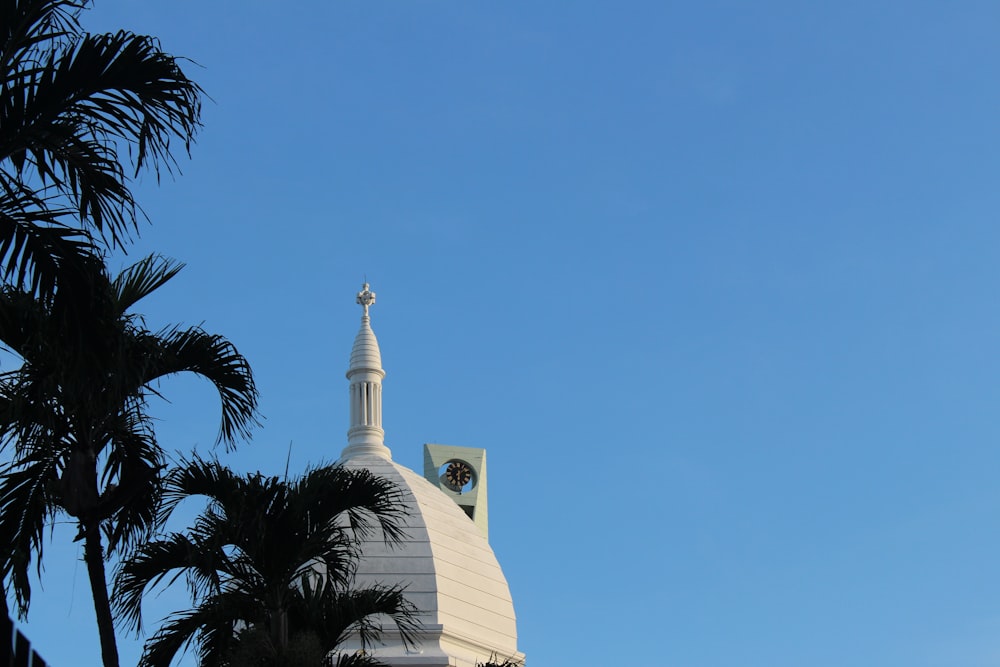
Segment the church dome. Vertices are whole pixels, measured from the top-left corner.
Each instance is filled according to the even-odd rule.
[[[391,665],[411,665],[472,667],[494,655],[503,658],[517,656],[516,619],[508,584],[491,547],[479,529],[454,501],[416,472],[380,456],[358,456],[342,462],[346,468],[363,468],[394,483],[402,490],[408,516],[405,523],[406,536],[400,544],[391,547],[378,538],[364,543],[356,577],[357,587],[376,584],[405,586],[405,596],[420,610],[424,631],[420,646],[408,652],[397,638],[386,634],[387,643],[372,652],[375,657]]]
[[[347,443],[339,463],[350,470],[362,468],[395,484],[401,491],[406,512],[404,536],[399,544],[388,545],[378,536],[362,543],[355,584],[358,588],[378,584],[403,587],[405,597],[417,607],[423,627],[418,647],[408,649],[395,629],[384,625],[381,645],[368,652],[391,667],[473,667],[492,658],[524,658],[517,651],[516,619],[507,581],[483,531],[449,495],[420,475],[393,461],[382,431],[382,381],[385,376],[377,341],[370,325],[369,308],[376,300],[367,282],[356,299],[363,308],[362,324],[353,347],[347,376],[350,381],[350,424]],[[354,638],[340,648],[348,652],[362,648]],[[481,480],[481,490],[485,493],[485,480]]]

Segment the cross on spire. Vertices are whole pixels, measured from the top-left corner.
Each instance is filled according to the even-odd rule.
[[[364,316],[368,316],[369,312],[369,306],[375,303],[376,295],[372,290],[371,292],[369,283],[365,282],[363,285],[362,291],[357,294],[356,301],[359,304],[363,306],[363,312]]]

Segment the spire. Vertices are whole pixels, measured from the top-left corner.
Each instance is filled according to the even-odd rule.
[[[350,427],[348,431],[348,446],[343,450],[341,458],[345,460],[357,456],[376,456],[391,460],[391,452],[384,444],[384,432],[382,428],[382,412],[381,381],[386,375],[382,368],[380,351],[376,337],[370,326],[369,307],[375,303],[375,293],[371,291],[368,283],[364,283],[362,291],[357,294],[356,302],[363,307],[361,326],[355,339],[350,358],[350,365],[346,375],[350,382]]]

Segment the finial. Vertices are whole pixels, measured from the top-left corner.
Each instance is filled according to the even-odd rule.
[[[357,294],[356,302],[363,306],[364,316],[368,316],[368,312],[369,306],[375,303],[376,298],[376,294],[370,290],[370,285],[366,281],[363,285],[362,291]]]

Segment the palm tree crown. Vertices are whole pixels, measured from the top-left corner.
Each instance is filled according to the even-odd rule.
[[[63,513],[78,521],[96,605],[106,663],[117,664],[103,563],[105,545],[109,553],[149,536],[154,525],[164,456],[154,434],[145,404],[158,379],[177,373],[193,372],[209,380],[219,392],[223,412],[219,440],[228,444],[247,435],[256,421],[257,393],[248,363],[227,340],[198,328],[146,331],[141,318],[128,312],[131,306],[174,276],[181,266],[156,256],[139,261],[112,281],[97,261],[71,285],[62,285],[87,307],[76,309],[75,329],[68,331],[57,301],[40,300],[26,290],[8,286],[0,289],[0,342],[22,359],[21,367],[0,374],[0,448],[10,453],[10,460],[0,472],[0,574],[6,591],[13,592],[20,614],[27,613],[31,591],[28,574],[32,559],[41,562],[44,529]]]
[[[144,167],[170,170],[175,166],[171,141],[178,140],[188,149],[199,126],[201,89],[184,75],[175,58],[163,52],[155,38],[124,32],[93,34],[84,32],[77,18],[90,0],[0,0],[0,276],[50,297],[62,270],[93,250],[92,229],[109,245],[121,244],[136,228],[137,206],[130,188],[130,179]]]
[[[351,591],[358,540],[380,532],[389,543],[400,540],[404,513],[398,488],[365,470],[349,470],[330,465],[312,468],[299,478],[290,480],[258,474],[238,475],[216,462],[196,458],[169,474],[165,482],[165,514],[169,514],[180,501],[193,496],[207,497],[208,505],[186,532],[176,532],[144,545],[122,565],[115,582],[116,607],[123,622],[136,631],[141,627],[141,601],[150,587],[185,573],[196,607],[170,616],[148,642],[140,666],[167,667],[179,650],[196,640],[202,665],[242,665],[327,664],[325,656],[345,638],[349,630],[358,632],[368,645],[378,637],[377,615],[388,615],[408,642],[412,642],[418,627],[413,606],[405,600],[399,588],[378,586]],[[341,664],[378,664],[366,658],[350,657]],[[303,648],[312,645],[311,658],[303,658]]]

